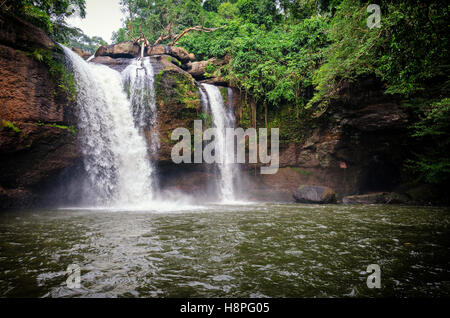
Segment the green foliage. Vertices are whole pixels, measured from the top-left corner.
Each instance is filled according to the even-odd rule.
[[[227,2],[222,3],[218,8],[218,14],[223,18],[228,19],[232,19],[238,16],[239,12],[239,10],[237,6],[232,3],[227,1]]]
[[[376,76],[385,84],[387,94],[394,94],[405,99],[405,106],[413,102],[414,106],[409,108],[412,118],[413,153],[406,162],[406,168],[419,179],[431,183],[442,183],[449,180],[450,160],[448,155],[449,129],[448,95],[450,86],[448,56],[448,5],[439,1],[384,1],[381,5],[381,28],[369,29],[366,24],[368,14],[366,10],[368,2],[343,0],[329,24],[328,33],[331,45],[325,51],[324,62],[314,75],[314,82],[317,90],[314,96],[308,103],[308,107],[320,108],[328,104],[331,99],[335,97],[342,83],[355,81],[364,76]]]
[[[237,5],[240,15],[243,19],[251,23],[259,25],[263,25],[269,29],[277,22],[281,20],[281,16],[278,11],[276,6],[276,2],[272,0],[238,0]]]
[[[319,103],[325,103],[335,96],[341,83],[345,81],[354,81],[362,75],[373,75],[379,77],[386,83],[387,93],[403,95],[407,97],[423,91],[428,80],[448,73],[448,38],[447,34],[448,6],[442,2],[434,1],[430,4],[422,1],[384,1],[381,7],[382,15],[380,28],[369,29],[366,25],[368,14],[366,10],[368,3],[357,1],[343,0],[331,21],[328,33],[331,43],[325,54],[325,62],[314,76],[314,82],[318,91],[309,106]]]
[[[66,130],[73,134],[76,134],[77,132],[76,128],[75,127],[71,125],[70,126],[55,124],[57,123],[44,123],[40,121],[39,121],[34,124],[37,126],[43,127],[44,126],[48,127],[52,127]]]
[[[3,127],[12,131],[16,133],[20,133],[21,131],[21,129],[20,128],[16,126],[14,122],[6,121],[7,120],[2,120],[1,123]]]
[[[210,13],[203,9],[200,0],[158,0],[151,2],[136,0],[121,0],[121,3],[128,17],[125,21],[125,26],[113,34],[113,39],[117,42],[130,40],[126,33],[128,28],[132,35],[136,37],[140,34],[141,26],[145,35],[150,42],[154,42],[166,28],[170,22],[173,22],[172,30],[173,34],[177,34],[186,28],[202,24],[203,19]]]
[[[450,146],[450,140],[449,136],[450,128],[450,98],[445,98],[441,100],[433,103],[427,107],[424,107],[423,112],[418,121],[412,125],[413,132],[412,136],[423,145],[419,151],[415,153],[415,158],[408,160],[407,167],[420,179],[430,183],[442,183],[449,181],[450,171],[450,156],[448,150]]]
[[[301,169],[297,167],[291,167],[291,169],[292,169],[298,173],[302,175],[307,175],[305,176],[311,175],[311,172],[310,171]]]
[[[53,40],[66,46],[71,47],[75,46],[89,52],[94,53],[100,45],[106,45],[107,43],[99,37],[89,37],[83,33],[80,29],[69,26],[64,19],[73,15],[77,15],[83,18],[85,17],[85,0],[5,0],[1,9],[21,17],[47,32]]]
[[[3,2],[2,9],[13,13],[27,20],[37,26],[52,34],[54,30],[54,26],[60,24],[64,24],[64,19],[72,15],[78,15],[84,18],[86,14],[85,9],[85,0],[7,0]]]

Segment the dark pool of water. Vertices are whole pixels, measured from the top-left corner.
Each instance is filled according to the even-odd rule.
[[[450,212],[445,208],[389,206],[298,205],[256,204],[248,205],[194,207],[181,212],[82,210],[59,210],[49,211],[7,212],[0,214],[0,297],[6,297],[359,297],[450,296]],[[379,264],[381,271],[381,289],[369,289],[366,284],[368,274],[365,270],[369,264]],[[68,288],[66,268],[71,264],[81,267],[81,288]]]

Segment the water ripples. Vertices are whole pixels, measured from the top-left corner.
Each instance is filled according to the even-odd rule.
[[[4,297],[32,296],[37,297],[338,297],[440,296],[449,294],[449,210],[442,208],[383,206],[339,206],[256,204],[241,206],[227,206],[213,205],[187,211],[154,213],[88,210],[65,210],[3,213],[0,217],[0,295]],[[382,270],[382,289],[372,290],[366,287],[366,267],[370,264],[379,264]],[[66,285],[66,269],[69,264],[78,264],[81,269],[81,289],[69,289]]]

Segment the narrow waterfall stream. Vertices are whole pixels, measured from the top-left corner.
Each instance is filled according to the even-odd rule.
[[[149,162],[146,143],[144,138],[139,132],[139,126],[135,125],[131,104],[123,88],[123,80],[121,74],[106,66],[86,62],[70,49],[63,47],[65,55],[72,67],[77,85],[77,97],[80,135],[84,160],[84,164],[92,189],[95,193],[97,204],[115,205],[130,204],[151,200],[153,195],[152,182],[153,170]],[[141,83],[137,78],[138,86]]]
[[[150,138],[148,146],[152,156],[157,156],[160,145],[159,136],[157,130],[157,115],[154,84],[154,72],[150,61],[150,57],[145,57],[141,59],[133,59],[130,64],[122,73],[124,87],[130,101],[135,125],[138,129],[140,134],[144,136],[144,129],[150,132]],[[157,188],[157,182],[156,178],[152,178],[153,188]],[[155,169],[152,161],[150,159],[150,164],[153,170]]]
[[[219,169],[219,193],[220,197],[223,202],[230,202],[235,201],[234,179],[235,177],[236,171],[234,163],[234,151],[226,151],[226,128],[234,128],[234,118],[225,105],[222,95],[218,87],[208,84],[200,84],[204,87],[209,99],[209,104],[214,126],[217,130],[216,141],[216,155],[219,159],[218,167]]]

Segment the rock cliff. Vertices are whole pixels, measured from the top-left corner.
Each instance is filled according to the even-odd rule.
[[[399,102],[385,96],[380,82],[370,77],[351,84],[343,85],[337,99],[331,103],[326,113],[316,119],[305,140],[280,144],[280,169],[276,175],[260,175],[256,165],[244,165],[241,184],[250,199],[285,201],[294,201],[294,196],[300,185],[329,187],[335,192],[338,199],[348,195],[379,191],[391,191],[401,182],[400,167],[407,117],[399,106]],[[50,52],[53,60],[61,61],[61,54],[55,45],[42,31],[10,16],[11,22],[0,24],[0,115],[2,124],[0,130],[0,207],[35,205],[57,177],[67,170],[77,171],[80,166],[80,153],[76,140],[76,111],[69,93],[58,91],[59,83],[50,75],[52,68],[39,56]],[[228,60],[195,61],[195,57],[181,48],[157,45],[144,53],[149,56],[154,70],[158,123],[155,129],[160,139],[160,148],[156,160],[161,177],[161,186],[165,189],[177,189],[187,193],[206,194],[216,180],[209,165],[196,165],[182,166],[173,164],[170,158],[171,148],[176,143],[169,138],[174,128],[185,127],[192,130],[194,119],[202,119],[202,106],[196,81],[205,81],[224,86],[229,85],[225,79],[215,77],[207,72],[208,65],[223,65]],[[99,48],[91,62],[103,64],[120,71],[126,68],[131,58],[139,56],[139,47],[129,41]],[[238,122],[242,120],[242,108],[246,101],[237,88],[232,87],[233,100],[226,103],[234,109]],[[148,127],[145,132],[147,138],[151,139],[152,133]]]
[[[60,87],[62,79],[58,78],[58,67],[62,67],[62,55],[58,48],[48,36],[38,28],[12,16],[2,16],[0,23],[0,208],[33,206],[39,203],[43,193],[51,186],[51,181],[65,169],[75,165],[80,156],[76,141],[75,116],[73,102],[69,93]],[[45,64],[51,60],[45,60],[51,56],[52,65]]]

